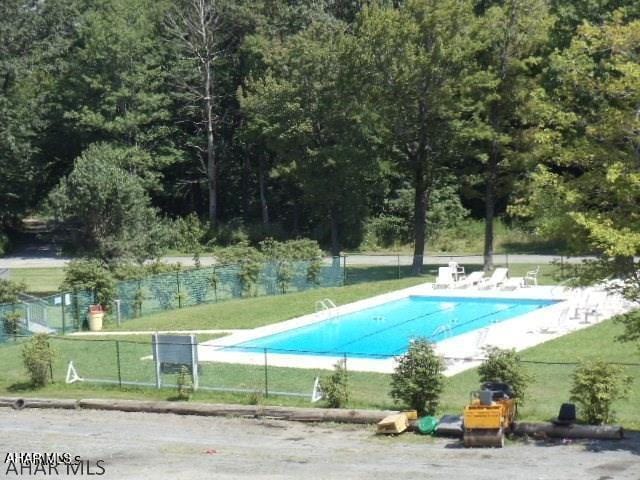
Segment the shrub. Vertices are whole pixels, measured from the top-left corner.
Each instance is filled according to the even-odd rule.
[[[571,400],[579,404],[581,408],[581,417],[590,424],[600,424],[613,422],[616,414],[612,409],[612,404],[617,400],[625,398],[628,392],[632,378],[624,374],[623,368],[617,365],[613,365],[603,361],[593,361],[580,364],[573,373],[573,386],[571,390]]]
[[[327,402],[327,406],[331,408],[340,408],[345,406],[349,400],[348,375],[345,360],[339,360],[334,366],[334,372],[328,377],[320,379],[320,388]]]
[[[31,340],[25,344],[22,350],[22,354],[23,362],[31,379],[33,387],[41,387],[46,386],[50,378],[51,365],[55,357],[55,350],[50,346],[48,334],[37,334],[31,338]]]
[[[87,290],[92,292],[97,302],[107,310],[115,298],[116,292],[116,286],[115,279],[112,273],[104,264],[97,260],[74,260],[70,262],[65,271],[65,277],[60,289],[65,290]]]
[[[439,397],[444,387],[444,362],[436,353],[432,344],[427,339],[416,339],[410,343],[408,352],[397,360],[397,364],[391,378],[391,396],[396,402],[402,401],[409,407],[418,411],[419,415],[433,415],[439,403]]]
[[[253,390],[255,391],[250,392],[248,396],[248,400],[247,400],[249,405],[262,405],[264,401],[264,395],[261,391],[257,390]]]
[[[189,400],[193,392],[193,383],[191,374],[188,367],[184,365],[182,365],[177,377],[176,383],[177,389],[177,395],[178,399],[183,400]]]
[[[25,283],[20,282],[16,282],[11,280],[0,279],[0,304],[13,303],[17,302],[19,297],[20,293],[25,291],[27,287]]]
[[[489,346],[483,349],[486,357],[482,364],[478,367],[478,372],[481,382],[488,382],[493,381],[505,383],[511,386],[515,396],[521,405],[524,404],[526,390],[528,385],[534,379],[523,369],[519,356],[514,349],[501,349],[497,347]]]
[[[245,241],[233,246],[219,249],[216,252],[216,256],[220,263],[224,265],[237,265],[238,269],[237,277],[241,293],[246,296],[252,296],[255,292],[255,288],[263,265],[264,255],[256,249],[252,247]]]
[[[22,315],[18,312],[11,312],[4,315],[3,321],[3,326],[4,332],[8,335],[16,337],[20,331],[20,326]]]
[[[200,256],[204,249],[203,244],[208,231],[206,223],[202,221],[195,214],[191,214],[186,217],[177,219],[174,223],[173,228],[174,232],[173,246],[179,250],[192,253],[194,262],[196,267],[200,268],[201,264],[200,260]]]
[[[0,256],[6,254],[10,247],[10,244],[9,239],[7,235],[1,232],[0,233]]]

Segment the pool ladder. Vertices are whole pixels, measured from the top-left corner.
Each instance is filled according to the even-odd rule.
[[[332,310],[336,308],[337,306],[331,299],[327,298],[323,299],[315,302],[315,309],[316,313],[319,313],[326,312],[330,314]]]
[[[430,338],[434,338],[437,336],[442,334],[444,338],[451,337],[452,333],[452,325],[448,323],[439,326],[436,328],[434,330],[430,336]]]

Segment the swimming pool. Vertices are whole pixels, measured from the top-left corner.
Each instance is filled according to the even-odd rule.
[[[409,296],[404,298],[275,334],[251,340],[231,346],[232,350],[253,351],[262,351],[266,349],[273,353],[292,353],[304,355],[326,355],[331,356],[346,355],[368,358],[381,358],[399,355],[406,352],[412,338],[423,337],[436,342],[512,318],[558,303],[554,300],[423,296]]]

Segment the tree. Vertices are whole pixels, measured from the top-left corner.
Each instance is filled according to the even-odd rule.
[[[386,133],[384,143],[389,146],[388,154],[402,174],[411,179],[414,192],[414,217],[413,222],[414,242],[413,271],[418,274],[422,268],[426,236],[426,216],[432,191],[436,181],[458,157],[453,150],[455,107],[453,102],[455,89],[461,80],[465,65],[469,60],[472,44],[468,36],[474,22],[470,1],[409,1],[400,9],[372,8],[364,11],[361,22],[356,32],[359,41],[356,62],[360,76],[368,83],[361,91],[367,96],[366,103],[382,122]]]
[[[431,415],[435,414],[444,383],[444,362],[435,352],[433,345],[425,339],[416,339],[411,342],[407,353],[397,359],[397,364],[391,377],[391,395],[395,401],[401,400],[411,408],[416,409],[420,416],[427,414]]]
[[[26,6],[27,2],[19,0],[8,0],[0,3],[0,170],[2,177],[0,184],[0,228],[14,222],[32,203],[35,189],[37,167],[34,157],[37,152],[37,130],[40,122],[39,107],[42,99],[34,85],[38,80],[30,64],[37,35],[34,26],[36,19],[36,12]]]
[[[241,97],[241,103],[248,116],[253,137],[263,140],[269,149],[277,155],[279,162],[275,169],[278,176],[287,178],[297,186],[304,202],[329,223],[331,252],[334,257],[340,256],[341,247],[349,233],[360,232],[367,205],[367,197],[379,172],[375,149],[377,139],[370,133],[366,119],[367,112],[360,107],[353,90],[353,71],[349,70],[347,60],[353,47],[345,36],[342,24],[330,19],[316,21],[300,34],[292,36],[284,46],[280,41],[266,42],[271,54],[265,57],[268,67],[266,74],[249,82]]]
[[[49,195],[49,206],[59,223],[58,230],[60,235],[83,253],[109,263],[130,259],[142,263],[145,259],[158,258],[167,244],[166,229],[162,220],[158,218],[156,210],[150,206],[150,200],[139,177],[126,170],[121,150],[106,144],[90,146],[76,161],[73,171]]]
[[[622,289],[632,299],[636,300],[640,279],[637,274],[639,265],[633,260],[640,252],[640,217],[637,206],[640,201],[640,176],[636,170],[640,160],[640,118],[637,113],[640,102],[640,20],[627,21],[622,12],[617,12],[610,23],[599,25],[583,24],[567,51],[553,54],[546,77],[547,92],[537,100],[540,125],[533,136],[536,143],[535,158],[539,163],[532,176],[527,200],[516,206],[514,211],[532,218],[542,232],[550,236],[563,236],[572,252],[597,252],[602,259],[584,270],[583,280],[589,281],[599,278],[620,278],[628,282]]]
[[[87,260],[74,260],[70,262],[65,270],[65,275],[64,280],[60,287],[61,291],[88,291],[92,293],[94,302],[101,305],[106,309],[110,309],[111,305],[117,294],[116,289],[116,281],[113,274],[103,262],[95,259]]]
[[[183,91],[183,99],[188,107],[203,112],[196,123],[206,137],[205,157],[202,166],[206,174],[208,190],[208,219],[214,228],[218,217],[218,163],[216,153],[216,135],[219,127],[220,119],[218,107],[219,95],[216,91],[216,68],[224,53],[225,35],[221,2],[217,0],[180,0],[168,14],[167,19],[168,33],[177,46],[181,60],[182,67],[188,69],[194,66],[198,74],[197,78],[183,70],[187,74],[179,82],[179,86]]]
[[[484,187],[485,225],[484,256],[484,271],[493,270],[494,228],[497,200],[508,191],[513,179],[513,172],[518,163],[518,153],[524,148],[522,134],[528,128],[527,119],[531,91],[538,87],[535,76],[543,49],[547,44],[547,33],[551,23],[551,18],[547,10],[547,0],[509,0],[502,2],[483,2],[477,38],[482,45],[477,55],[477,72],[469,78],[471,84],[466,87],[473,103],[472,113],[466,126],[473,131],[467,132],[475,148],[475,157],[480,161]]]
[[[166,66],[169,56],[161,41],[159,30],[168,3],[146,0],[98,0],[80,16],[77,37],[77,46],[71,51],[68,70],[61,86],[67,93],[65,118],[77,137],[81,138],[83,150],[93,143],[104,141],[131,149],[130,156],[135,152],[138,158],[133,172],[148,180],[154,179],[145,187],[158,189],[161,170],[179,159],[180,155],[173,147],[172,99],[169,93],[170,85]]]

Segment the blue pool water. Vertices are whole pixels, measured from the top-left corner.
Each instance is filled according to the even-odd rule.
[[[405,298],[287,331],[238,344],[232,348],[253,351],[267,349],[274,352],[320,355],[343,355],[375,358],[406,353],[410,339],[421,337],[436,342],[518,316],[555,303],[551,300],[540,300],[411,296]]]

